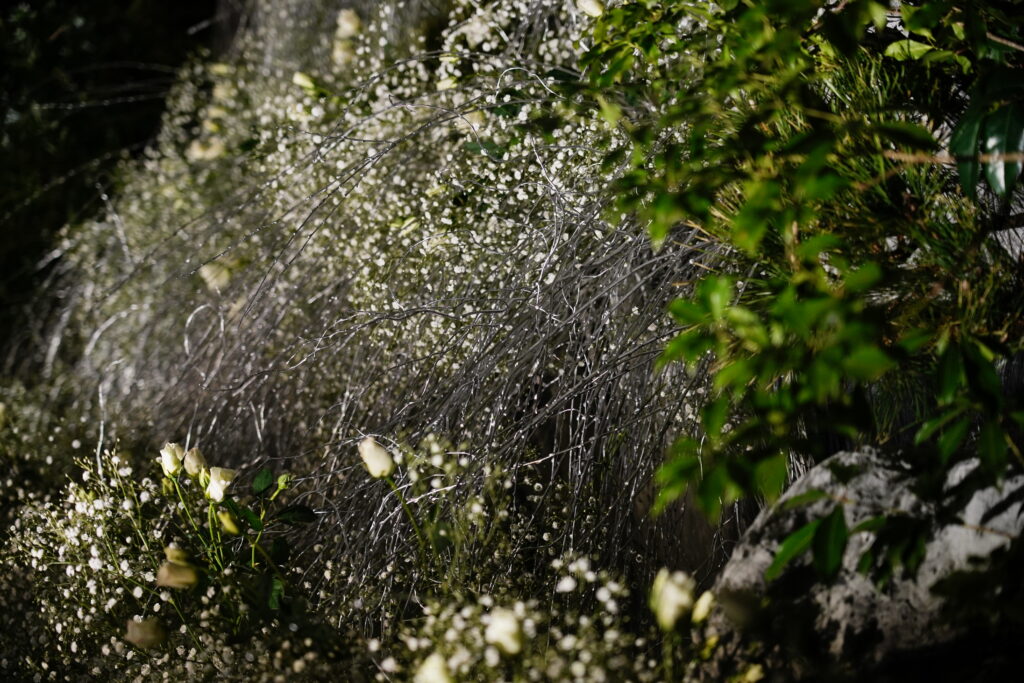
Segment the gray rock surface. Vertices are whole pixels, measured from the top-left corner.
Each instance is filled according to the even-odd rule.
[[[738,545],[713,589],[724,607],[713,626],[724,635],[752,623],[765,595],[773,595],[768,610],[778,616],[760,622],[761,626],[783,622],[788,615],[814,621],[809,641],[803,635],[802,645],[835,662],[874,664],[894,653],[925,648],[952,640],[959,635],[957,627],[941,617],[942,599],[931,592],[936,583],[956,571],[968,568],[970,558],[986,557],[1020,534],[1024,522],[1019,501],[988,520],[982,521],[988,511],[1024,485],[1024,475],[1007,480],[1000,488],[992,487],[978,491],[963,508],[958,522],[941,527],[926,547],[926,555],[916,576],[895,578],[883,591],[855,569],[862,553],[875,538],[870,531],[851,535],[838,579],[831,584],[809,581],[810,552],[793,560],[770,588],[763,577],[779,546],[788,535],[811,520],[829,513],[837,501],[843,501],[848,529],[872,517],[900,512],[919,517],[929,517],[932,509],[911,491],[905,472],[870,448],[856,452],[841,452],[820,463],[795,482],[777,504],[762,511]],[[786,509],[786,502],[817,488],[829,496],[806,505]],[[793,585],[808,587],[803,593],[779,599],[772,588],[796,577]],[[964,477],[976,464],[968,462],[954,469],[947,484],[952,485]]]

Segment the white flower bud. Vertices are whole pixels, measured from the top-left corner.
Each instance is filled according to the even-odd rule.
[[[185,471],[192,477],[198,477],[201,471],[208,466],[204,457],[198,448],[193,448],[185,453],[183,462]]]
[[[218,502],[224,501],[225,491],[232,481],[236,474],[235,470],[217,467],[212,467],[209,472],[209,481],[206,486],[206,495],[211,501]]]
[[[160,623],[156,618],[150,618],[142,621],[138,621],[131,619],[127,621],[126,632],[124,639],[137,647],[144,649],[154,647],[162,643],[166,637],[166,632]]]
[[[604,5],[598,0],[577,0],[576,4],[579,10],[591,17],[598,18],[604,13]]]
[[[649,604],[656,617],[659,626],[665,631],[672,630],[679,618],[693,607],[693,591],[695,587],[695,581],[684,572],[678,571],[670,573],[668,569],[662,568],[658,573],[653,583],[649,600]]]
[[[691,617],[693,624],[699,624],[708,618],[715,602],[714,597],[711,591],[704,591],[694,604],[693,611]]]
[[[349,39],[354,37],[360,33],[362,29],[362,24],[359,16],[353,9],[344,9],[339,12],[337,19],[335,36],[339,39]]]
[[[371,477],[378,478],[382,478],[390,476],[395,471],[395,464],[394,460],[389,452],[378,444],[373,438],[367,437],[360,442],[358,446],[359,454],[365,466]]]
[[[173,443],[166,443],[161,450],[159,461],[165,476],[172,477],[176,475],[180,472],[184,455],[184,450],[179,444]]]
[[[177,589],[183,589],[193,587],[198,581],[198,575],[196,571],[193,567],[187,565],[174,562],[164,562],[160,567],[157,574],[156,581],[157,586],[166,587]]]

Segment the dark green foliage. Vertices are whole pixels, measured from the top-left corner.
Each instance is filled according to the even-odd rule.
[[[938,510],[951,501],[941,485],[953,464],[977,456],[982,466],[963,493],[999,480],[1022,463],[1013,417],[1020,404],[1002,387],[998,364],[1022,350],[1021,268],[991,235],[1004,227],[1019,181],[1024,134],[1024,56],[1019,3],[902,2],[897,12],[870,0],[831,4],[815,1],[702,4],[645,0],[610,9],[597,23],[593,45],[585,56],[594,103],[633,140],[630,168],[617,179],[618,209],[639,215],[656,245],[687,226],[728,249],[721,274],[708,276],[668,308],[681,328],[660,360],[710,368],[716,393],[701,414],[701,434],[680,438],[659,475],[661,508],[693,486],[696,500],[712,518],[730,501],[750,495],[774,500],[785,481],[785,463],[793,453],[817,461],[844,446],[897,444]],[[872,524],[878,539],[862,564],[879,578],[919,565],[930,525],[896,516]],[[849,535],[840,503],[831,514],[798,530],[783,543],[771,574],[808,548],[821,578],[836,576]],[[919,397],[908,402],[887,398],[909,391]]]

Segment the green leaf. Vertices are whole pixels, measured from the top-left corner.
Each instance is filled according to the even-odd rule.
[[[770,503],[778,499],[785,487],[788,471],[788,457],[781,453],[761,460],[755,465],[754,476],[758,492]]]
[[[930,151],[937,148],[938,144],[930,132],[922,126],[908,122],[884,122],[876,125],[875,129],[889,139],[906,147],[913,149]]]
[[[294,525],[308,524],[316,520],[316,516],[312,509],[303,505],[289,505],[276,513],[272,519]]]
[[[977,199],[977,185],[980,173],[980,163],[977,157],[979,152],[979,141],[985,110],[983,106],[975,101],[970,106],[953,131],[950,142],[950,153],[957,158],[960,183],[965,195],[971,199]]]
[[[787,510],[813,503],[819,500],[830,497],[828,493],[819,489],[812,489],[801,494],[789,498],[783,502],[783,509]]]
[[[996,420],[986,420],[981,427],[978,442],[978,452],[980,460],[989,471],[998,475],[1002,474],[1006,464],[1006,452],[1007,448],[1005,431]]]
[[[822,519],[813,536],[813,563],[815,567],[822,576],[828,579],[834,578],[841,567],[844,554],[849,536],[843,506],[840,504],[835,507],[830,515]]]
[[[923,423],[916,433],[914,441],[915,445],[920,445],[929,439],[940,429],[963,412],[964,408],[959,407],[935,418],[933,418]]]
[[[262,521],[259,516],[247,507],[242,506],[238,504],[231,498],[226,498],[220,504],[227,508],[237,518],[243,521],[253,530],[258,532],[263,530],[264,526]]]
[[[940,358],[936,369],[937,391],[936,399],[939,405],[947,405],[951,403],[959,390],[965,383],[963,362],[959,347],[951,343],[945,350]]]
[[[883,515],[866,519],[854,526],[850,532],[852,534],[864,532],[876,532],[885,525],[887,518]]]
[[[674,443],[672,449],[673,456],[655,472],[655,480],[659,487],[658,494],[653,507],[654,514],[660,514],[667,506],[685,493],[691,481],[700,471],[701,466],[700,459],[694,454],[698,446],[697,442],[690,438],[681,438]]]
[[[701,281],[697,288],[697,296],[703,301],[714,320],[721,320],[725,309],[731,301],[733,293],[731,278],[723,276],[709,277]]]
[[[776,579],[788,563],[796,557],[802,554],[809,548],[818,528],[823,520],[817,519],[807,524],[791,534],[782,542],[771,564],[765,571],[764,577],[766,581],[770,582]]]
[[[680,298],[672,301],[669,306],[669,312],[680,325],[688,325],[697,324],[703,322],[707,319],[707,311],[691,300]]]
[[[901,61],[908,60],[916,60],[921,58],[933,48],[930,45],[909,39],[904,39],[891,43],[885,50],[884,55]]]
[[[894,361],[886,354],[875,346],[865,345],[857,348],[844,359],[843,366],[846,372],[855,379],[863,381],[873,381],[879,378],[895,365]]]
[[[948,429],[944,430],[938,441],[939,458],[943,464],[947,463],[952,455],[956,452],[966,437],[971,422],[965,417],[953,423]]]
[[[275,611],[280,609],[285,587],[284,582],[281,578],[275,575],[271,577],[270,588],[268,592],[267,604],[270,609]]]
[[[720,396],[718,398],[705,405],[702,411],[702,423],[706,432],[709,436],[716,437],[720,436],[728,415],[729,405],[728,397]]]
[[[994,155],[1018,154],[1024,151],[1024,107],[1016,103],[999,108],[985,119],[982,147],[985,154]],[[986,177],[994,192],[1005,199],[1013,189],[1020,174],[1022,165],[1020,161],[1008,161],[997,160],[985,162]]]
[[[861,293],[871,288],[881,281],[883,277],[883,273],[881,268],[876,262],[867,262],[857,269],[846,274],[844,278],[844,286],[846,290],[851,293]]]
[[[273,471],[269,468],[262,468],[256,475],[252,484],[253,491],[256,495],[260,495],[267,491],[274,483],[274,478]]]

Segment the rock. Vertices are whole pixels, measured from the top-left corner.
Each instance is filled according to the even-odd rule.
[[[779,577],[769,584],[763,577],[782,541],[806,523],[826,515],[841,500],[848,528],[875,516],[899,514],[930,524],[935,518],[934,506],[921,500],[911,489],[911,480],[905,468],[869,448],[856,452],[840,452],[816,466],[795,482],[777,504],[762,511],[739,543],[714,587],[723,608],[711,625],[722,636],[716,665],[721,669],[726,658],[751,654],[750,641],[759,641],[763,644],[757,656],[784,662],[791,676],[837,674],[881,666],[886,662],[963,637],[965,626],[942,616],[943,599],[931,591],[940,581],[977,565],[977,558],[989,558],[995,551],[1006,548],[1022,532],[1021,502],[1010,497],[1024,487],[1024,475],[1008,479],[1001,488],[991,487],[976,491],[953,523],[937,525],[916,576],[899,575],[882,588],[856,570],[861,556],[874,540],[873,532],[851,534],[838,577],[831,584],[820,581],[812,569],[810,552],[792,560]],[[829,495],[811,503],[787,508],[786,502],[817,489]],[[976,465],[968,461],[954,469],[947,481],[947,488],[961,481]],[[1001,503],[991,519],[982,521],[986,514]]]

